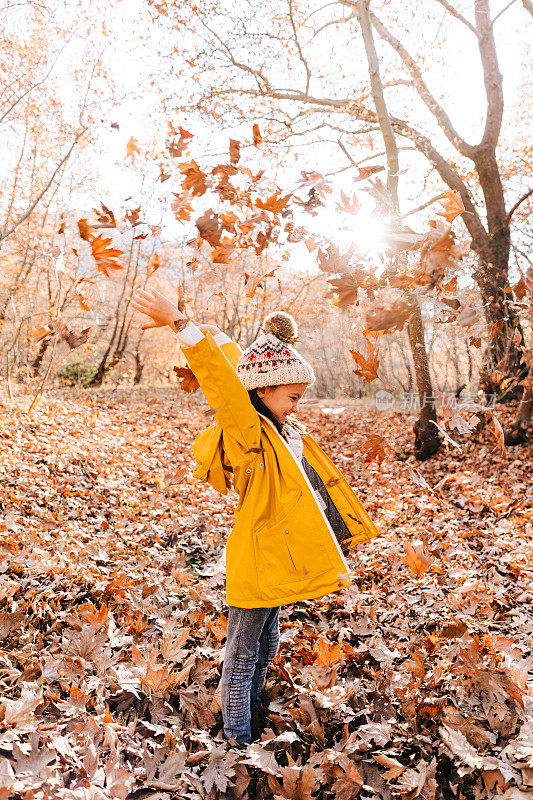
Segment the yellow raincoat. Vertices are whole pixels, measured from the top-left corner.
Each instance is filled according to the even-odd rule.
[[[335,536],[300,462],[270,420],[257,412],[235,371],[242,350],[235,342],[227,342],[220,347],[208,332],[202,340],[191,346],[181,348],[211,408],[216,410],[213,424],[198,435],[193,445],[193,452],[198,465],[192,474],[224,494],[233,486],[240,497],[235,510],[235,524],[226,544],[226,597],[228,605],[246,608],[274,607],[305,599],[316,598],[351,585],[346,575],[349,569]],[[328,492],[352,535],[351,544],[368,540],[379,533],[362,505],[340,472],[309,434],[302,435],[305,456],[327,486]]]

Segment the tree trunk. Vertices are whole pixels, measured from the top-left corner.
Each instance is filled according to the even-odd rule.
[[[424,336],[423,323],[418,299],[413,296],[408,298],[414,310],[408,325],[408,332],[413,358],[420,401],[420,416],[413,426],[415,437],[414,453],[417,459],[424,460],[435,454],[440,449],[440,440],[437,427],[430,422],[436,422],[436,409],[433,399],[430,372]],[[385,98],[379,68],[379,61],[375,45],[369,10],[369,0],[357,0],[357,15],[361,28],[368,65],[372,96],[387,155],[387,186],[393,202],[393,217],[400,228],[401,222],[398,197],[398,179],[399,167],[398,152],[395,135]],[[425,398],[432,398],[427,403]]]
[[[420,415],[413,425],[413,430],[415,434],[415,444],[414,455],[419,460],[428,459],[438,451],[441,443],[438,434],[438,430],[435,424],[437,420],[435,403],[433,395],[427,355],[424,338],[422,317],[418,301],[414,300],[416,304],[408,325],[408,333],[414,360],[415,372],[420,404]]]
[[[519,404],[514,422],[509,429],[505,431],[504,440],[506,445],[517,445],[526,442],[528,438],[528,431],[533,410],[533,356],[530,363],[528,375],[524,382],[524,389],[522,398]]]
[[[40,371],[43,359],[46,353],[50,343],[50,339],[46,338],[40,344],[38,352],[33,360],[30,365],[32,372],[33,377],[37,377]]]

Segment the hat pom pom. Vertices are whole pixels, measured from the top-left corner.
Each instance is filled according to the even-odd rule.
[[[293,317],[288,313],[281,311],[277,311],[267,316],[263,323],[262,329],[265,334],[272,334],[284,343],[292,343],[298,340],[298,327]]]

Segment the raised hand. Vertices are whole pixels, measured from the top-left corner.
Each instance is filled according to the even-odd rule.
[[[151,318],[152,321],[143,325],[142,330],[152,328],[163,327],[167,325],[171,327],[174,321],[180,319],[187,319],[178,308],[178,307],[162,294],[152,287],[145,290],[139,288],[135,290],[131,303],[133,308]]]

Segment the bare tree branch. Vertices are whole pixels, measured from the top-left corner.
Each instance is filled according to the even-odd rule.
[[[497,19],[499,18],[517,1],[515,0],[510,0],[504,8],[495,16],[492,22],[493,26]]]
[[[0,235],[0,241],[1,241],[7,238],[15,231],[17,227],[25,221],[31,214],[40,201],[49,189],[62,166],[67,162],[75,146],[87,128],[84,128],[78,133],[66,154],[57,165],[52,174],[47,184],[24,213],[11,227],[8,231],[2,231]]]
[[[446,197],[445,193],[440,193],[427,201],[404,214],[402,214],[402,219],[403,219],[411,215],[423,210],[437,201],[445,198]]]
[[[466,142],[457,132],[445,110],[429,90],[415,61],[404,46],[372,12],[371,20],[374,27],[378,33],[397,53],[412,76],[414,85],[424,103],[436,119],[439,125],[447,137],[458,150],[467,157],[473,158],[473,147]]]
[[[523,8],[524,6],[525,10],[529,12],[532,17],[533,15],[533,4],[532,0],[522,0]]]
[[[435,0],[438,2],[454,17],[460,21],[468,28],[477,36],[478,34],[476,28],[458,11],[446,0]]]
[[[306,74],[306,86],[305,93],[308,94],[310,85],[311,75],[311,71],[302,50],[296,28],[293,12],[293,0],[289,0],[289,18],[293,32],[294,40],[298,53],[299,58],[304,67]]]
[[[483,69],[483,73],[487,102],[487,114],[485,128],[480,147],[496,148],[501,128],[504,104],[503,95],[503,79],[500,72],[492,24],[490,16],[489,0],[476,0],[475,5],[476,24],[478,32],[478,43]]]
[[[530,197],[533,193],[533,189],[529,189],[512,207],[507,216],[507,220],[509,224],[514,213],[522,203]]]

